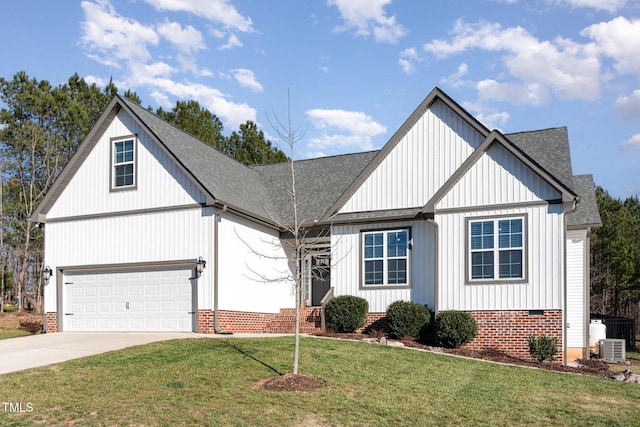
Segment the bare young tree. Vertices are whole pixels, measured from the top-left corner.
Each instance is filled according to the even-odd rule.
[[[293,128],[291,118],[290,94],[287,95],[287,120],[284,124],[274,113],[274,120],[269,122],[278,136],[288,148],[289,152],[290,183],[284,188],[289,198],[292,215],[291,220],[277,219],[276,221],[289,237],[286,241],[290,248],[291,257],[290,262],[292,269],[292,277],[295,293],[295,317],[294,350],[292,369],[292,374],[298,374],[299,358],[300,314],[303,278],[301,268],[303,247],[305,235],[299,215],[299,208],[296,188],[296,172],[294,164],[295,156],[295,145],[304,137],[304,133],[298,128]]]

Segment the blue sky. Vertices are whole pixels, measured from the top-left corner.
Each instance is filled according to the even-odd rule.
[[[10,79],[17,71],[25,71],[31,77],[60,85],[74,73],[103,87],[111,76],[120,90],[131,89],[139,94],[145,106],[171,108],[177,100],[195,99],[222,119],[227,134],[247,120],[253,120],[277,143],[270,119],[286,120],[288,92],[290,97],[292,123],[305,134],[296,147],[296,159],[380,149],[432,89],[438,86],[491,129],[496,128],[505,133],[568,126],[575,174],[593,173],[595,181],[617,198],[640,194],[640,3],[636,0],[288,0],[273,1],[239,0],[100,0],[70,1],[27,0],[1,2],[3,20],[0,35],[5,42],[0,57],[0,76]]]

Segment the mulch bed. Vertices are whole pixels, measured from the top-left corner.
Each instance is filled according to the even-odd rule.
[[[276,377],[269,378],[261,381],[253,387],[258,388],[262,388],[271,391],[307,391],[322,388],[326,385],[323,380],[308,375],[300,374],[287,374]]]
[[[402,342],[406,347],[417,348],[430,351],[495,362],[548,370],[589,375],[607,378],[612,377],[616,372],[610,371],[610,364],[599,359],[578,360],[579,366],[568,366],[558,363],[553,363],[549,362],[539,363],[530,359],[523,359],[511,356],[496,348],[488,348],[481,350],[459,349],[450,349],[428,345],[415,340],[405,339]],[[366,335],[368,334],[344,334],[328,332],[316,335],[341,339],[358,340],[374,337],[379,339],[381,334]],[[631,360],[629,362],[631,366],[640,368],[640,361]]]

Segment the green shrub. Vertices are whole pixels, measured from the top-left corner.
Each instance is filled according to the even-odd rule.
[[[359,297],[347,295],[332,298],[326,305],[325,310],[326,322],[335,332],[342,333],[351,333],[364,326],[367,317],[368,309],[368,302],[364,299]]]
[[[555,360],[558,351],[557,348],[558,341],[557,337],[553,337],[545,335],[539,336],[529,336],[528,338],[529,350],[531,357],[541,363],[546,360]]]
[[[32,334],[34,334],[38,333],[42,331],[43,324],[41,321],[29,320],[24,320],[20,322],[20,328]]]
[[[423,305],[413,302],[399,300],[390,304],[386,312],[387,324],[392,335],[398,338],[407,337],[417,338],[421,332],[430,323],[430,314],[427,308]]]
[[[436,331],[440,344],[446,347],[457,348],[472,341],[477,334],[478,328],[476,321],[470,313],[461,311],[452,310],[439,312],[436,318]]]

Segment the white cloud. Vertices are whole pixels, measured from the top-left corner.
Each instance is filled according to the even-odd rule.
[[[170,77],[175,70],[169,65],[163,62],[158,62],[150,64],[138,63],[133,62],[129,64],[130,70],[130,74],[127,80],[126,85],[134,87],[151,83],[159,78],[165,79]]]
[[[153,28],[142,24],[134,20],[120,16],[107,0],[95,2],[83,1],[81,6],[85,14],[85,20],[82,26],[84,33],[80,41],[88,51],[97,51],[99,54],[89,53],[90,57],[97,60],[106,65],[112,66],[118,64],[117,60],[125,60],[148,61],[151,57],[147,47],[151,45],[157,45],[159,41],[159,36]]]
[[[472,113],[474,117],[489,129],[496,129],[501,130],[508,121],[510,117],[510,114],[506,112],[497,112],[481,102],[475,104],[467,102],[463,103],[463,107],[467,110]]]
[[[227,43],[219,48],[221,50],[229,50],[237,47],[241,47],[244,45],[243,44],[239,38],[234,34],[230,34],[228,38]]]
[[[256,122],[256,110],[245,103],[236,103],[229,101],[223,93],[216,89],[201,84],[181,83],[166,79],[159,78],[147,82],[148,85],[156,88],[157,95],[163,94],[168,94],[179,99],[192,99],[197,101],[203,106],[222,119],[226,127],[230,127],[235,130],[242,124],[248,120]]]
[[[457,71],[453,74],[447,77],[441,78],[440,82],[451,86],[455,88],[467,85],[471,83],[462,79],[468,72],[468,67],[466,63],[461,63],[458,67]]]
[[[629,139],[621,144],[619,147],[620,150],[635,149],[640,149],[640,134],[635,134]]]
[[[395,16],[389,17],[384,9],[393,0],[327,0],[328,6],[336,6],[340,12],[341,16],[344,21],[342,25],[336,27],[336,31],[344,31],[355,29],[357,36],[367,37],[373,34],[374,39],[380,42],[395,43],[407,33],[406,29],[396,21]]]
[[[96,84],[97,87],[102,88],[106,87],[110,80],[96,76],[90,75],[88,75],[84,77],[85,82],[89,85]]]
[[[621,96],[616,100],[615,107],[620,113],[623,118],[630,119],[640,119],[640,89],[633,92],[630,96]]]
[[[618,72],[638,75],[640,72],[640,19],[629,20],[624,17],[618,17],[610,21],[592,25],[584,29],[580,34],[594,40],[597,47],[597,52],[614,60],[614,66]]]
[[[567,5],[571,7],[579,7],[592,8],[600,10],[604,10],[609,12],[614,13],[618,10],[626,5],[627,0],[555,0],[554,2],[561,5]]]
[[[166,22],[158,26],[158,33],[167,40],[176,46],[176,47],[182,54],[191,55],[201,49],[205,48],[203,40],[202,34],[192,26],[188,26],[183,29],[179,23],[175,22]]]
[[[236,80],[241,86],[246,87],[250,89],[255,92],[263,92],[263,87],[257,80],[252,70],[244,69],[235,69],[231,70]]]
[[[252,21],[249,17],[242,16],[228,0],[143,0],[158,10],[178,12],[187,12],[204,18],[216,24],[219,24],[226,28],[242,32],[249,33],[253,32]]]
[[[312,138],[310,142],[318,148],[337,147],[343,148],[348,147],[359,150],[371,150],[373,147],[372,138],[387,131],[386,127],[376,122],[369,116],[361,112],[354,112],[336,109],[313,109],[306,112],[313,125],[322,132],[320,137]]]
[[[590,100],[597,99],[600,94],[600,62],[596,54],[598,49],[592,44],[579,44],[567,39],[559,38],[552,41],[540,41],[521,27],[502,28],[500,24],[481,21],[472,25],[459,20],[455,23],[450,40],[434,40],[424,45],[424,49],[438,58],[446,58],[473,49],[502,53],[502,60],[508,76],[514,80],[504,82],[488,79],[477,84],[484,98],[494,98],[520,104],[531,104],[538,105],[548,100],[550,93],[560,99],[579,99]],[[511,97],[506,96],[509,90],[513,92]]]
[[[408,74],[412,74],[415,70],[415,64],[422,61],[418,54],[416,49],[413,47],[407,48],[400,52],[400,58],[398,62],[402,69],[404,73]]]

